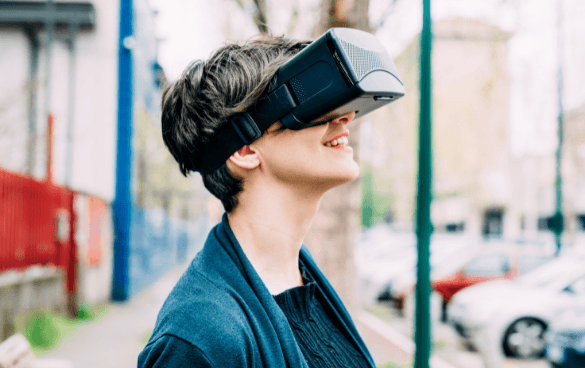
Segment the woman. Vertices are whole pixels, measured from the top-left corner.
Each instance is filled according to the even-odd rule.
[[[323,195],[327,190],[357,178],[359,170],[348,144],[348,125],[355,116],[354,112],[338,117],[322,117],[327,123],[295,131],[286,129],[277,121],[258,139],[242,147],[217,168],[203,168],[204,156],[215,144],[214,139],[234,114],[245,110],[266,93],[276,70],[304,47],[307,43],[267,36],[241,45],[227,45],[216,51],[207,62],[198,61],[189,66],[179,80],[167,88],[163,96],[162,132],[165,143],[177,161],[184,176],[191,171],[200,171],[206,188],[221,201],[226,212],[221,223],[212,229],[204,246],[170,294],[159,314],[152,337],[137,360],[140,367],[373,367],[374,363],[343,304],[315,263],[303,242]]]

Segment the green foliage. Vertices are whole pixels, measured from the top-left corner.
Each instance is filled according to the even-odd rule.
[[[375,224],[378,220],[384,220],[389,214],[393,203],[392,194],[389,190],[388,183],[380,177],[380,170],[375,170],[370,164],[362,164],[361,189],[361,224],[362,228],[368,228]]]
[[[56,317],[44,311],[36,311],[26,320],[25,336],[33,347],[50,348],[56,345],[60,338],[59,330],[55,319]]]
[[[375,208],[374,199],[373,176],[373,171],[370,165],[366,165],[363,170],[364,173],[361,178],[362,190],[361,215],[361,223],[363,228],[368,228],[374,224],[374,214]]]
[[[31,349],[35,356],[42,356],[59,344],[62,337],[72,334],[82,324],[106,314],[108,310],[107,304],[96,306],[92,308],[86,305],[82,305],[79,312],[75,318],[71,319],[58,313],[50,312],[43,310],[37,310],[27,314],[18,315],[15,320],[16,332],[22,333],[27,339],[31,345]]]
[[[79,309],[77,313],[77,319],[82,320],[90,320],[94,318],[95,318],[95,314],[93,310],[92,310],[88,304],[83,303]]]

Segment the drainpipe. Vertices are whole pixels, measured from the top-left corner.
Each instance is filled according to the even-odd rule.
[[[39,43],[35,29],[31,28],[26,28],[26,33],[28,37],[31,50],[30,52],[29,67],[29,104],[27,153],[26,172],[31,176],[33,176],[36,158],[37,114],[37,89],[38,75],[39,53]]]
[[[68,46],[69,50],[68,91],[68,117],[66,137],[65,174],[65,185],[71,189],[72,171],[73,149],[74,140],[73,137],[75,106],[75,95],[76,73],[77,69],[76,62],[76,39],[80,25],[73,23],[69,25],[69,33]]]
[[[132,161],[132,107],[133,103],[132,94],[132,48],[134,43],[132,36],[133,32],[132,25],[132,0],[121,0],[120,5],[119,63],[118,76],[118,115],[116,181],[116,191],[113,209],[115,228],[113,281],[112,290],[112,300],[117,301],[126,301],[129,295],[129,271],[130,229],[132,210],[131,175]]]
[[[46,37],[45,53],[46,57],[45,64],[44,102],[44,114],[47,120],[47,165],[46,180],[52,183],[52,132],[53,116],[51,112],[51,90],[52,56],[52,46],[55,28],[55,25],[53,17],[55,10],[55,5],[53,0],[47,0],[47,13],[48,15],[45,23]]]

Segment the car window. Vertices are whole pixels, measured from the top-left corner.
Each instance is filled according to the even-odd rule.
[[[530,271],[543,264],[551,259],[549,256],[533,254],[525,254],[521,255],[518,261],[518,268],[520,275]]]
[[[505,254],[488,254],[484,255],[481,255],[474,258],[465,266],[463,273],[469,276],[496,276],[508,273],[510,269],[510,263],[509,256]]]

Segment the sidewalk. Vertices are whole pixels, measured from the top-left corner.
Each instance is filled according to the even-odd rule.
[[[129,368],[136,367],[138,355],[144,347],[155,322],[158,312],[167,296],[188,265],[186,264],[170,271],[154,284],[150,286],[126,303],[111,303],[106,314],[77,328],[71,335],[65,336],[59,345],[43,357],[66,359],[71,361],[75,368],[94,368],[98,367],[119,368]],[[380,319],[363,311],[353,318],[377,365],[395,363],[398,367],[407,366],[411,363],[414,350],[414,343]],[[430,366],[434,368],[453,368],[453,366],[437,358],[433,358]]]
[[[68,359],[72,362],[75,368],[95,368],[99,367],[118,368],[127,368],[136,367],[138,355],[145,345],[148,337],[154,326],[157,314],[167,296],[188,266],[185,264],[168,272],[158,281],[141,292],[129,301],[125,303],[111,303],[106,314],[77,328],[70,336],[65,336],[59,345],[43,357]]]

